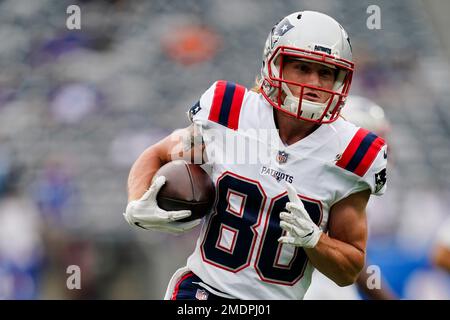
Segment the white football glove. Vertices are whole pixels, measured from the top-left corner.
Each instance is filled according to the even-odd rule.
[[[288,196],[290,201],[286,205],[287,212],[280,212],[280,227],[288,233],[281,237],[277,241],[284,243],[307,248],[311,248],[315,247],[319,240],[322,232],[318,226],[312,221],[301,200],[298,196],[293,186],[287,183],[287,188]]]
[[[192,229],[198,225],[202,219],[198,219],[186,222],[178,222],[176,221],[191,216],[191,210],[167,211],[159,208],[156,198],[159,191],[166,181],[165,176],[158,176],[153,182],[148,191],[138,200],[130,201],[127,206],[126,211],[123,215],[125,219],[130,225],[140,227],[146,229],[150,229],[177,234],[179,234]]]

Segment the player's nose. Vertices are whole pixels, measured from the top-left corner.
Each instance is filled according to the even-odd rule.
[[[306,84],[319,87],[320,85],[320,77],[318,71],[314,70],[315,71],[312,71],[307,74],[306,83]]]

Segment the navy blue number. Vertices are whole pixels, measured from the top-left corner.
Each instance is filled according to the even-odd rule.
[[[255,245],[255,228],[259,225],[266,199],[265,193],[258,182],[245,179],[228,172],[217,181],[218,201],[201,248],[204,259],[215,266],[235,272],[241,270],[249,265]],[[268,215],[255,265],[256,269],[262,281],[291,285],[298,281],[303,275],[308,259],[304,249],[297,247],[292,247],[291,258],[288,264],[279,263],[282,246],[278,241],[283,232],[279,224],[280,220],[279,216],[280,212],[285,210],[285,205],[289,201],[288,196],[284,195],[273,199],[268,211]],[[322,217],[321,205],[319,201],[301,199],[304,205],[314,223],[320,224]],[[230,208],[229,201],[230,195],[234,195],[241,199],[241,212],[236,212]],[[224,232],[228,232],[228,243],[220,244]]]
[[[202,247],[204,259],[217,266],[231,271],[236,272],[248,266],[251,258],[251,253],[255,244],[255,228],[259,222],[259,218],[265,202],[265,197],[261,188],[258,183],[242,179],[227,172],[218,182],[216,187],[218,192],[218,201],[216,207],[216,211],[213,216]],[[242,207],[240,212],[235,212],[229,205],[229,197],[233,195],[240,199]],[[228,243],[224,244],[220,243],[226,231],[228,234]]]

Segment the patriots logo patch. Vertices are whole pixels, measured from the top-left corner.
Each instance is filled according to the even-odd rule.
[[[271,48],[273,48],[278,41],[280,37],[287,33],[290,30],[294,27],[289,21],[287,18],[285,18],[275,26],[274,27],[272,31],[271,44]]]
[[[273,35],[278,36],[282,36],[294,27],[289,21],[287,18],[285,18],[279,23],[277,25],[274,30]]]
[[[200,103],[198,100],[197,103],[191,107],[189,111],[188,112],[188,116],[191,122],[193,121],[193,116],[199,112],[201,110]]]
[[[387,178],[386,175],[386,168],[382,169],[382,170],[375,174],[375,193],[379,192],[383,187],[386,183]]]

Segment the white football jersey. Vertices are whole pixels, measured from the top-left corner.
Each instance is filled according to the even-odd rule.
[[[313,267],[302,248],[279,243],[277,239],[284,233],[279,224],[279,215],[288,201],[286,183],[293,184],[313,221],[326,232],[330,208],[337,202],[356,192],[369,188],[373,194],[381,195],[386,190],[386,145],[381,138],[342,119],[320,126],[311,134],[297,142],[287,146],[283,144],[277,133],[272,108],[261,95],[231,82],[217,81],[201,97],[199,102],[188,111],[192,121],[201,129],[206,148],[211,177],[216,186],[216,199],[213,212],[205,218],[195,250],[188,259],[187,268],[193,272],[209,286],[238,299],[302,299],[310,284]]]

